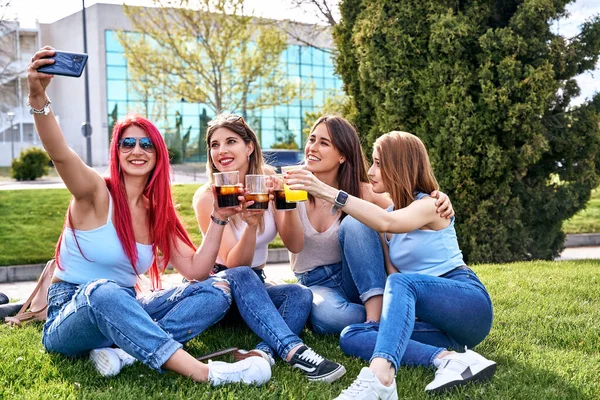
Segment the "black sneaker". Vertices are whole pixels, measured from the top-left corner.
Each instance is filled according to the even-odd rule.
[[[344,375],[346,371],[344,367],[341,364],[327,360],[308,347],[304,345],[298,349],[289,362],[292,367],[301,369],[307,376],[310,381],[321,381],[330,383],[338,379]]]

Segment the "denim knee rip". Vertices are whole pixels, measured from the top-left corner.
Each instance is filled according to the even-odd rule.
[[[212,280],[211,285],[215,288],[219,289],[223,293],[227,299],[228,302],[231,306],[232,300],[231,291],[228,282],[224,279],[216,277],[211,277],[210,280]],[[172,294],[167,300],[171,302],[176,302],[180,300],[185,291],[190,285],[198,283],[203,281],[186,281],[185,283],[178,286],[176,288]]]

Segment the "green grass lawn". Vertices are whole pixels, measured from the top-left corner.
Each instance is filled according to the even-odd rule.
[[[489,290],[495,307],[495,320],[490,336],[475,349],[498,364],[497,374],[490,383],[465,387],[438,398],[457,399],[600,399],[600,352],[600,266],[597,261],[585,261],[516,263],[501,265],[481,265],[474,268]],[[97,375],[86,359],[71,359],[55,354],[46,354],[40,342],[41,328],[39,324],[16,329],[0,325],[0,398],[21,399],[57,398],[144,399],[148,398],[207,399],[331,399],[351,383],[366,363],[343,355],[335,337],[319,337],[305,330],[303,334],[304,341],[321,353],[345,365],[349,373],[333,384],[310,384],[301,375],[279,360],[274,367],[272,380],[261,388],[233,385],[217,388],[192,382],[173,373],[159,374],[139,364],[127,368],[116,378],[103,378]],[[250,349],[258,340],[247,328],[213,327],[186,345],[187,350],[196,355],[231,345]],[[401,368],[397,375],[398,391],[401,399],[434,399],[425,393],[424,388],[434,375],[432,371],[420,368]]]
[[[563,223],[563,230],[567,233],[600,233],[600,187],[592,191],[591,198],[584,210],[582,210],[570,219]]]
[[[38,189],[28,190],[0,191],[0,257],[0,266],[36,263],[42,263],[48,260],[54,253],[55,245],[62,230],[66,211],[70,198],[69,192],[65,189]],[[174,200],[179,204],[179,213],[192,239],[198,246],[201,242],[202,237],[197,224],[192,206],[192,196],[199,185],[173,185]],[[274,247],[284,247],[278,236],[270,246]]]

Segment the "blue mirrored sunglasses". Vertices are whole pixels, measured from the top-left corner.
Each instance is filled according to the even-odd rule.
[[[119,144],[119,148],[121,152],[128,153],[132,151],[135,147],[138,141],[140,148],[146,152],[152,153],[156,150],[150,138],[146,137],[137,138],[133,137],[126,137],[120,139],[118,143]]]

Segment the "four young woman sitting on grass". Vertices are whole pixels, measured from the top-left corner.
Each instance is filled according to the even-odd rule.
[[[346,373],[344,367],[317,354],[298,337],[309,317],[315,332],[340,334],[342,351],[370,361],[353,384],[340,395],[339,399],[397,398],[394,376],[401,364],[437,367],[435,379],[425,390],[438,391],[470,381],[490,378],[496,364],[469,350],[459,354],[451,350],[479,344],[491,329],[492,305],[484,286],[464,263],[455,236],[453,212],[448,197],[439,193],[423,143],[412,134],[393,132],[377,140],[373,156],[374,164],[367,174],[358,136],[350,123],[341,117],[322,117],[314,125],[305,148],[305,168],[286,173],[285,178],[291,188],[309,191],[310,201],[298,204],[295,211],[251,210],[241,185],[237,186],[239,206],[219,208],[212,174],[237,170],[242,183],[247,175],[274,173],[264,164],[256,135],[240,116],[222,114],[210,123],[207,135],[209,182],[194,195],[194,209],[204,238],[199,249],[194,246],[177,215],[171,199],[168,152],[160,132],[147,119],[131,116],[115,125],[110,149],[109,176],[103,178],[85,164],[67,144],[49,106],[45,90],[53,77],[36,71],[40,66],[52,63],[53,48],[45,47],[35,54],[28,68],[29,100],[40,139],[73,197],[56,251],[57,268],[48,295],[48,318],[42,334],[45,349],[71,356],[89,354],[99,372],[111,376],[136,359],[158,371],[171,370],[196,380],[218,385],[229,382],[261,384],[269,380],[275,355],[301,370],[310,380],[332,382]],[[236,352],[237,363],[199,362],[181,346],[226,316],[233,301],[244,322],[263,340],[253,350]],[[278,232],[291,254],[291,265],[300,284],[265,285],[264,272],[268,244]],[[187,280],[180,286],[135,297],[138,276],[149,271],[154,289],[160,289],[160,274],[169,262]]]

